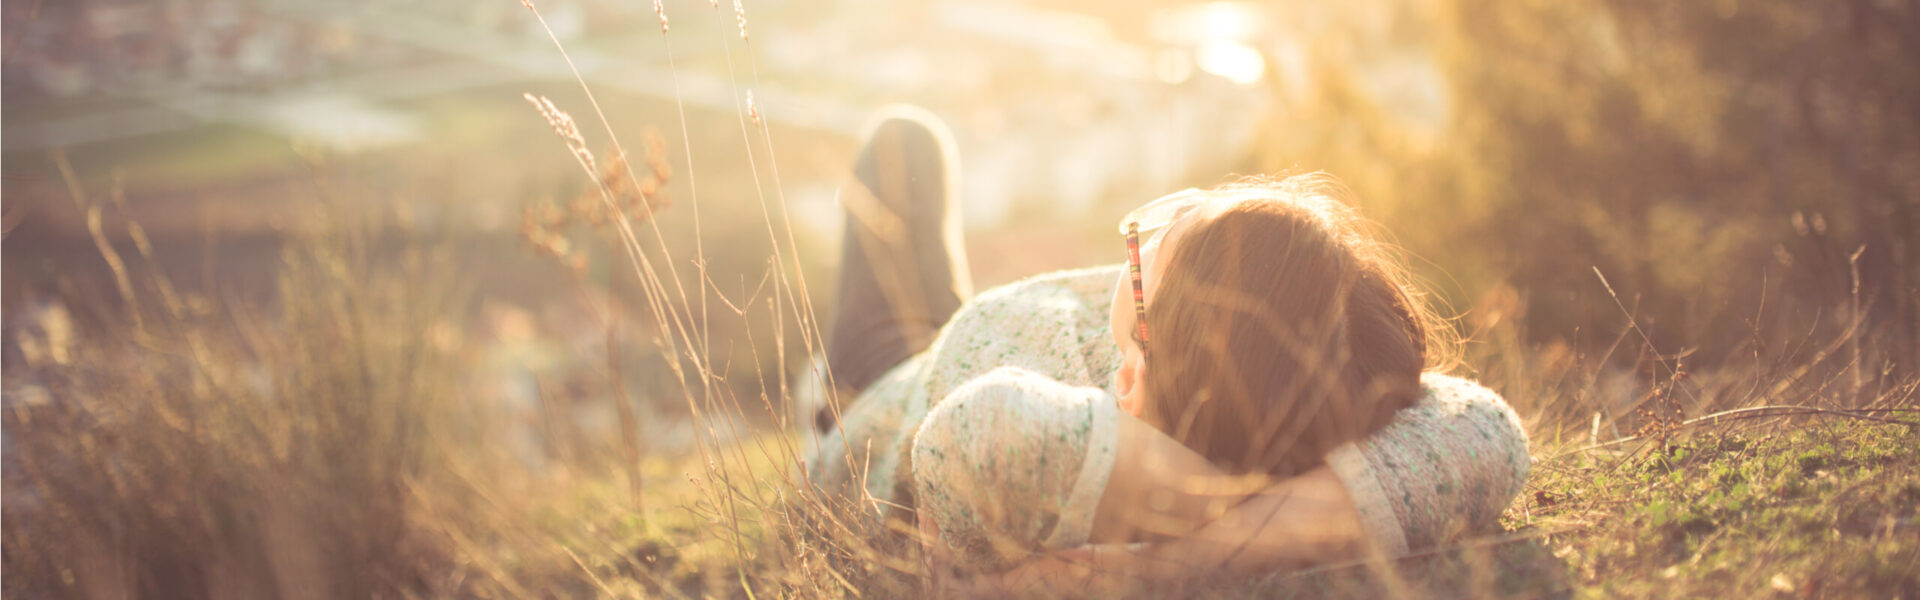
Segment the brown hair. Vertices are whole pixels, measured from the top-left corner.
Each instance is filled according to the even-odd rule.
[[[1168,261],[1146,319],[1153,335],[1144,375],[1146,420],[1224,468],[1243,473],[1296,474],[1318,466],[1328,451],[1379,430],[1419,397],[1421,371],[1441,364],[1435,336],[1447,332],[1413,291],[1408,274],[1389,245],[1368,234],[1362,221],[1340,200],[1347,192],[1329,176],[1313,173],[1279,180],[1251,180],[1213,190],[1223,198],[1243,199],[1189,225]]]

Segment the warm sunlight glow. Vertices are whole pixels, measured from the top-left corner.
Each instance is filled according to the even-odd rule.
[[[1242,85],[1249,85],[1260,80],[1266,72],[1266,61],[1258,51],[1244,44],[1223,42],[1214,42],[1199,46],[1196,59],[1199,70],[1222,77]]]
[[[1268,16],[1265,10],[1255,4],[1236,2],[1212,2],[1165,9],[1156,12],[1149,22],[1149,33],[1154,39],[1171,44],[1197,44],[1213,41],[1244,42],[1255,40],[1266,32]]]
[[[1192,54],[1182,49],[1169,49],[1159,52],[1155,60],[1155,73],[1158,79],[1167,84],[1180,84],[1191,78],[1194,67]]]
[[[0,598],[112,597],[949,597],[1920,597],[1920,195],[1920,0],[0,0]]]
[[[1195,11],[1195,18],[1200,28],[1213,38],[1239,41],[1248,40],[1257,33],[1255,11],[1251,5],[1240,3],[1216,2],[1200,6]]]

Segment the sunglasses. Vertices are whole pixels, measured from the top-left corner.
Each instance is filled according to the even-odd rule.
[[[1131,281],[1136,317],[1135,341],[1144,352],[1149,338],[1146,320],[1146,310],[1143,285],[1140,235],[1142,231],[1154,232],[1148,243],[1158,243],[1172,223],[1192,210],[1208,202],[1214,196],[1196,188],[1189,188],[1156,199],[1128,213],[1120,223],[1120,231],[1125,237],[1128,253],[1128,268]]]

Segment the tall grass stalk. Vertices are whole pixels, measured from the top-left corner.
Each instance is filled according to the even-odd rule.
[[[712,283],[705,273],[704,255],[695,257],[701,272],[700,326],[691,326],[692,319],[660,301],[666,289],[640,245],[624,213],[617,213],[616,226],[627,255],[648,294],[649,305],[658,324],[674,334],[677,343],[660,349],[665,353],[673,354],[673,346],[681,347],[681,354],[669,357],[669,365],[681,382],[683,394],[697,427],[705,429],[705,434],[696,445],[709,485],[711,505],[724,513],[720,520],[733,542],[738,580],[743,590],[751,596],[751,586],[744,568],[753,552],[742,532],[741,519],[748,507],[742,504],[751,500],[752,512],[771,515],[778,508],[764,496],[750,499],[742,496],[748,482],[762,479],[750,467],[755,461],[748,457],[744,445],[736,446],[734,460],[720,460],[720,437],[713,424],[722,411],[742,412],[739,403],[730,390],[716,390],[707,336],[707,288]],[[792,310],[802,333],[803,346],[810,353],[819,352],[821,340],[803,274],[796,275],[800,282],[796,287],[788,277],[788,252],[798,253],[790,222],[785,222],[787,252],[782,250],[773,223],[774,217],[768,208],[764,188],[760,187],[759,168],[753,157],[751,136],[746,126],[749,109],[740,109],[736,100],[736,107],[760,199],[768,237],[773,246],[773,261],[777,282],[772,309],[776,317],[775,350],[780,364],[774,368],[783,400],[790,390],[785,371],[784,314]],[[779,456],[768,455],[778,465],[787,465],[771,474],[787,483],[783,490],[805,490],[790,479],[800,458],[791,440],[782,438],[777,443]],[[661,252],[668,263],[668,273],[675,281],[681,305],[690,307],[684,285],[673,265],[672,254],[666,247],[657,223],[649,214],[645,220],[651,224]],[[569,66],[610,137],[615,135],[585,80],[567,57]],[[683,140],[688,143],[688,165],[690,186],[694,178],[689,132],[683,102],[679,102],[677,71],[675,67],[676,105],[680,113]],[[562,131],[562,137],[567,139],[583,169],[592,178],[594,169],[590,157],[575,136]],[[701,377],[698,396],[687,386],[679,363],[680,355],[691,361],[691,373]],[[670,62],[672,58],[671,42],[665,38],[670,29],[664,7],[656,1],[654,8],[662,27],[663,42]],[[564,46],[539,15],[537,7],[529,0],[524,5],[533,12],[561,54],[567,56]],[[805,505],[812,502],[815,506],[807,512],[824,513],[824,500],[803,492],[793,494]],[[770,153],[772,148],[770,131],[756,113],[753,120],[762,126],[762,137]],[[744,7],[736,2],[735,9],[742,36],[746,40]],[[744,480],[738,480],[728,462],[748,465]],[[769,413],[777,417],[783,412],[773,407],[773,399],[763,395],[763,401]],[[601,185],[601,195],[608,206],[617,207],[611,192]],[[565,120],[548,113],[548,121],[556,123],[556,130],[565,130],[559,123]],[[699,235],[696,207],[696,253],[703,253]],[[551,102],[541,99],[534,104],[551,108]],[[766,389],[764,372],[756,370],[762,376],[762,389]],[[780,219],[789,221],[783,208]],[[791,300],[782,304],[778,299],[783,296]],[[729,50],[728,59],[731,80],[731,54]],[[698,341],[693,332],[700,332]]]

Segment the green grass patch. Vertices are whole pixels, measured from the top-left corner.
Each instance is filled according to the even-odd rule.
[[[1920,597],[1920,465],[1914,460],[1920,437],[1912,427],[1840,419],[1750,433],[1704,434],[1628,454],[1588,452],[1537,465],[1526,494],[1508,514],[1509,526],[1554,533],[1541,539],[1564,564],[1578,597],[1714,596],[1761,597],[1772,595],[1852,597]]]

